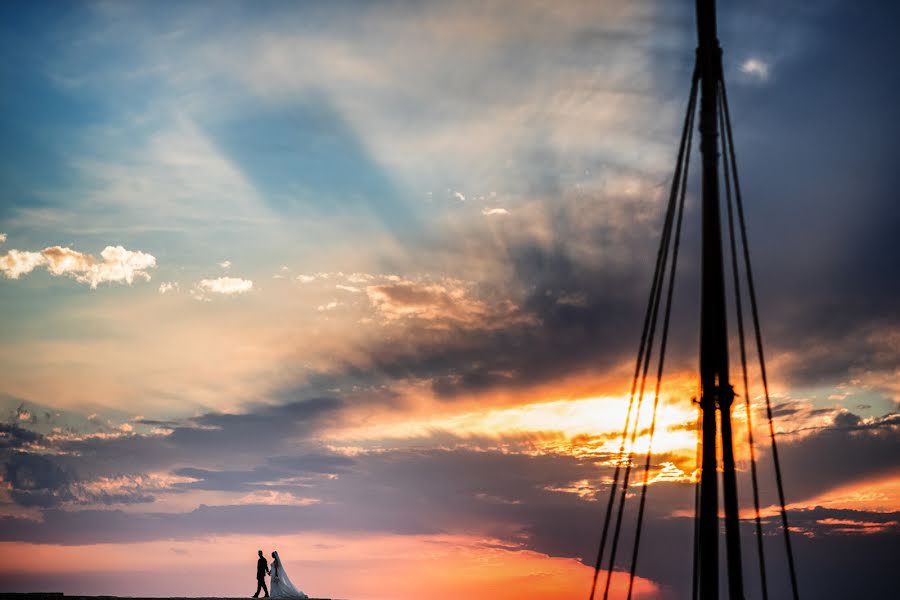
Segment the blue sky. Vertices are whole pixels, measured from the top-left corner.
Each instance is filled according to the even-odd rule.
[[[14,560],[32,551],[64,566],[86,555],[84,574],[65,567],[0,571],[3,588],[27,589],[37,574],[66,592],[125,593],[132,567],[98,568],[108,557],[139,550],[152,558],[148,573],[187,562],[217,581],[143,581],[153,593],[236,594],[238,553],[273,538],[303,557],[301,571],[316,593],[357,598],[452,597],[528,589],[529,573],[546,573],[547,598],[580,590],[596,532],[575,523],[598,515],[609,463],[595,460],[620,419],[689,80],[695,39],[692,4],[649,2],[435,2],[5,3],[0,10],[0,306],[0,402],[3,412],[0,552]],[[720,32],[784,451],[796,494],[791,497],[803,586],[814,597],[886,590],[877,558],[896,540],[900,490],[897,483],[898,322],[897,93],[895,9],[873,13],[850,2],[828,1],[796,5],[720,2]],[[690,404],[696,358],[698,214],[691,184],[677,300],[664,449],[655,468],[691,473]],[[659,548],[683,541],[691,486],[677,479],[658,482],[653,518]],[[646,597],[677,597],[690,580],[664,556],[648,550]],[[445,582],[426,559],[429,547],[473,576],[468,582]],[[421,575],[403,589],[380,571],[389,565]],[[390,562],[365,562],[372,548],[387,548]],[[209,562],[212,539],[221,543],[222,560]],[[496,563],[496,581],[477,569]]]

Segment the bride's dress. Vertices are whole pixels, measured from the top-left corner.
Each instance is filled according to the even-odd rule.
[[[275,559],[270,567],[271,575],[270,598],[276,598],[308,599],[307,595],[295,587],[289,578],[276,552]]]

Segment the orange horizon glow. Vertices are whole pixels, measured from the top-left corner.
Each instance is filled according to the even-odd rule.
[[[186,569],[198,575],[195,582],[179,577],[161,577],[157,593],[231,597],[247,595],[254,584],[252,572],[258,548],[268,555],[277,548],[296,586],[310,595],[365,600],[451,600],[461,598],[507,600],[530,598],[565,600],[586,594],[594,571],[574,559],[550,557],[494,539],[460,535],[412,536],[303,535],[263,538],[249,536],[224,536],[186,542],[174,541],[76,546],[18,543],[0,543],[4,564],[1,572],[35,576],[49,573],[90,574],[109,580],[103,593],[130,595],[135,594],[118,575],[141,571],[179,574]],[[635,598],[659,598],[660,587],[644,578],[635,579]],[[628,583],[627,574],[615,572],[611,586],[616,598],[624,593]],[[60,590],[70,594],[83,591],[74,589]]]

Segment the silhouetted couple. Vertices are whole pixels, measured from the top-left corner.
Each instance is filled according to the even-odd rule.
[[[258,599],[260,591],[265,591],[265,598],[285,598],[304,599],[309,597],[296,588],[290,580],[286,572],[276,551],[272,553],[273,561],[269,567],[262,550],[258,550],[257,573],[257,578],[258,586],[256,592],[253,597]],[[269,573],[271,576],[271,595],[266,583],[265,578]]]

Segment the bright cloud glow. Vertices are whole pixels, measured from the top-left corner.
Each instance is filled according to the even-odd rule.
[[[176,282],[162,282],[159,287],[158,290],[160,294],[165,294],[179,290],[179,284]]]
[[[463,437],[473,437],[512,442],[513,438],[524,436],[528,440],[524,449],[530,452],[582,455],[607,454],[618,450],[619,438],[615,435],[621,432],[627,410],[628,399],[617,397],[595,397],[580,399],[533,403],[514,407],[491,409],[420,420],[409,419],[401,422],[374,425],[368,424],[364,428],[335,431],[332,435],[336,443],[381,440],[411,440],[427,438],[438,432],[446,432]],[[673,404],[661,402],[658,410],[654,452],[681,452],[693,456],[696,444],[695,432],[685,425],[696,420],[696,411],[689,403]],[[636,441],[635,452],[646,452],[649,440],[647,429],[650,420],[646,403],[652,402],[652,398],[646,398],[640,421],[641,434]],[[670,469],[662,477],[671,475],[675,472]]]
[[[3,233],[0,233],[0,244],[5,243],[7,239],[7,234]]]
[[[757,79],[760,81],[768,81],[770,74],[770,65],[758,58],[749,58],[741,64],[740,69],[742,73]]]

